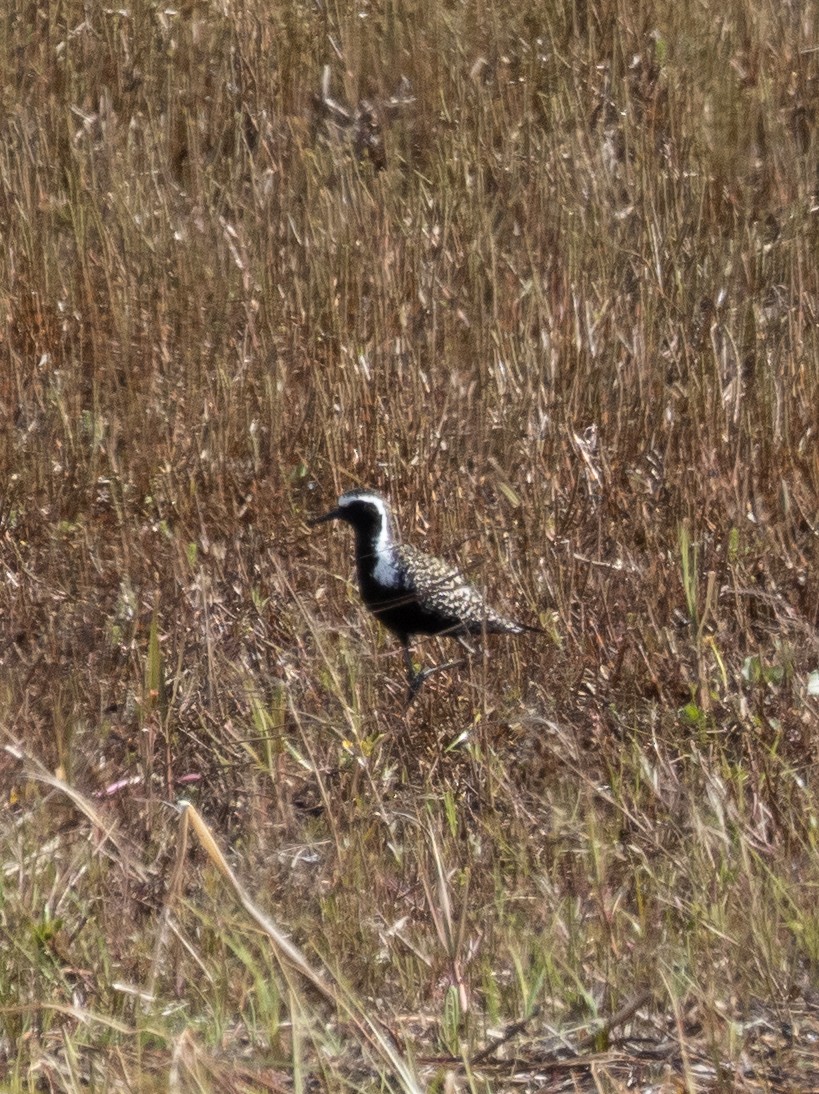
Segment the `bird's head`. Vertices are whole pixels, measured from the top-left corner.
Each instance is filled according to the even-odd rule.
[[[333,520],[342,520],[351,525],[360,534],[377,538],[383,536],[389,530],[390,524],[389,508],[385,499],[374,490],[351,490],[341,495],[335,508],[309,522],[313,526]]]

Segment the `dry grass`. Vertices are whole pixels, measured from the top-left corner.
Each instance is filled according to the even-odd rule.
[[[817,692],[819,688],[819,172],[819,17],[812,5],[613,3],[316,6],[265,2],[102,8],[69,1],[18,8],[4,17],[0,182],[2,221],[0,707],[6,751],[0,755],[0,1082],[9,1091],[513,1090],[800,1091],[819,1087]],[[499,605],[548,629],[535,640],[490,640],[488,656],[434,678],[407,714],[399,649],[360,609],[344,530],[307,530],[306,519],[356,483],[388,491],[407,538],[468,564]],[[180,799],[195,801],[205,843],[188,844]],[[222,848],[247,893],[240,904],[205,832]],[[296,945],[305,968],[281,956],[275,928]]]

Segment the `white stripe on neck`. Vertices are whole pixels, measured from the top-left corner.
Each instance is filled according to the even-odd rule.
[[[368,500],[378,509],[381,519],[380,529],[374,545],[374,552],[376,560],[374,571],[374,578],[380,584],[387,587],[394,588],[400,585],[400,576],[394,553],[394,546],[390,524],[390,516],[385,504],[381,498],[374,497]]]
[[[376,493],[351,492],[338,500],[342,508],[357,502],[372,506],[377,512],[380,518],[379,530],[372,547],[372,556],[375,561],[372,573],[375,581],[388,588],[398,588],[401,584],[400,570],[395,559],[394,544],[391,527],[390,511],[384,499]]]

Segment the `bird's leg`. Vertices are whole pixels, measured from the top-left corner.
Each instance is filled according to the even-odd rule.
[[[413,663],[410,651],[409,642],[404,639],[403,646],[403,650],[406,669],[407,669],[408,681],[410,688],[410,696],[412,697],[416,678],[418,674]]]
[[[410,653],[409,642],[404,642],[404,657],[408,675],[409,691],[407,704],[408,708],[417,696],[424,682],[435,673],[460,665],[461,661],[450,661],[421,670],[416,670]]]
[[[407,671],[409,689],[407,703],[407,708],[412,704],[428,674],[428,670],[422,671],[415,668],[410,651],[409,642],[405,641],[403,645],[405,663]]]

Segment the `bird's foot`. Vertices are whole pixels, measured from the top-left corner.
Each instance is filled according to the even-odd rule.
[[[432,666],[422,670],[414,671],[410,674],[409,681],[409,690],[407,702],[407,710],[417,697],[424,682],[431,676],[437,673],[460,665],[464,663],[462,660],[453,660],[438,665]]]

